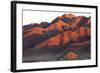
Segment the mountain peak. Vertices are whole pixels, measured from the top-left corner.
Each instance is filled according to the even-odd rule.
[[[75,15],[74,15],[70,13],[71,14],[64,14],[62,17],[71,19],[75,17]]]
[[[41,22],[40,25],[43,24],[48,24],[48,22]]]

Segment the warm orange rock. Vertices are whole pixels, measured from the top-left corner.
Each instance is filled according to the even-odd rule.
[[[24,31],[25,33],[24,37],[30,36],[34,34],[37,35],[43,35],[44,33],[44,32],[52,30],[57,29],[60,33],[54,36],[52,36],[49,38],[39,43],[34,47],[39,48],[47,46],[58,46],[64,44],[66,44],[70,41],[79,42],[78,38],[81,37],[90,36],[91,32],[91,29],[87,27],[81,27],[83,26],[78,27],[77,24],[78,22],[79,24],[79,21],[85,16],[76,16],[76,17],[72,14],[64,14],[63,16],[59,16],[57,22],[54,23],[50,25],[46,28],[39,27],[35,27],[31,29]],[[76,19],[72,19],[72,23],[70,24],[66,23],[61,20],[61,18],[64,18],[62,17],[71,18],[69,19],[74,18]],[[70,28],[64,31],[64,29],[62,28],[66,27]],[[77,28],[74,30],[70,29],[72,28]],[[90,23],[90,20],[87,22]]]
[[[56,24],[57,29],[61,32],[63,32],[63,28],[61,27],[68,27],[70,25],[66,23],[64,23],[64,22],[60,20],[60,22],[59,20]]]
[[[76,18],[75,16],[75,20],[74,18],[71,24],[71,28],[76,28],[77,27],[77,23],[84,17],[81,16],[77,16]]]
[[[69,42],[70,40],[70,33],[71,32],[67,31],[62,34],[61,33],[61,38],[60,41],[61,39],[61,43],[65,44]],[[62,41],[62,39],[63,39],[63,40]]]
[[[79,30],[80,36],[89,36],[91,33],[91,29],[90,28],[80,27]]]
[[[79,57],[78,54],[77,54],[74,52],[70,52],[66,54],[65,57],[67,59],[71,59],[69,60],[76,59]]]
[[[29,32],[25,34],[24,37],[30,36],[34,34],[39,35],[43,35],[43,34],[46,30],[40,27],[36,27],[31,29],[30,29],[26,32]]]
[[[70,36],[69,36],[72,40],[77,41],[78,40],[79,34],[77,32],[71,31],[70,32]]]
[[[59,32],[63,32],[63,27],[68,27],[69,25],[69,24],[64,22],[60,20],[54,24],[50,25],[47,29],[46,27],[46,30],[51,30],[58,29]]]

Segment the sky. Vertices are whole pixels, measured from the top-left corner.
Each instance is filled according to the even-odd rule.
[[[61,16],[64,14],[68,14],[70,12],[50,12],[42,11],[38,11],[30,10],[32,11],[28,10],[23,10],[23,25],[27,25],[31,23],[38,23],[45,22],[49,22],[49,23],[56,18],[56,17]],[[89,17],[90,15],[91,14],[78,13],[73,13],[74,15],[79,16],[84,16]]]

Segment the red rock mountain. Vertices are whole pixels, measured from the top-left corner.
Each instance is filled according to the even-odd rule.
[[[58,29],[59,32],[63,32],[63,28],[61,27],[68,27],[69,25],[69,24],[64,22],[60,20],[57,20],[59,21],[55,23],[46,28],[46,30],[51,30]]]
[[[32,62],[49,61],[53,61],[76,60],[84,60],[91,59],[91,27],[91,17],[80,16],[76,16],[70,13],[71,14],[65,14],[61,16],[59,16],[50,23],[46,22],[41,22],[40,24],[36,23],[31,23],[33,24],[23,26],[23,58],[23,62]]]
[[[55,46],[62,44],[66,44],[71,40],[72,40],[76,42],[80,41],[77,39],[80,37],[90,36],[90,29],[89,28],[81,27],[79,29],[75,31],[67,30],[62,33],[48,39],[49,40],[44,41],[36,46],[35,47],[35,48],[39,48],[47,46],[54,46],[57,45]]]
[[[23,32],[26,34],[23,36],[26,37],[33,35],[43,35],[43,32],[47,31],[46,30],[46,29],[39,27],[34,27],[36,28],[32,28]],[[25,33],[25,32],[26,32],[27,33]]]
[[[87,27],[83,26],[86,25],[91,24],[91,22],[90,18],[87,18],[83,16],[76,16],[72,14],[65,14],[61,16],[60,16],[47,27],[45,28],[39,27],[35,27],[28,29],[24,31],[23,32],[23,38],[26,39],[29,37],[30,39],[32,36],[33,35],[38,35],[42,37],[44,37],[42,36],[46,33],[45,32],[51,31],[56,29],[56,30],[60,33],[54,36],[50,37],[49,38],[42,41],[35,46],[33,47],[38,48],[39,48],[47,46],[51,46],[63,44],[67,44],[69,41],[73,40],[75,42],[79,41],[80,36],[81,37],[90,36],[91,34],[91,29]],[[34,40],[33,41],[35,44]]]
[[[53,23],[48,27],[47,28],[42,28],[42,27],[33,27],[33,28],[24,31],[23,33],[25,33],[26,32],[27,34],[24,34],[25,36],[23,37],[30,36],[34,34],[37,34],[37,35],[42,35],[44,31],[45,32],[45,31],[50,31],[50,30],[58,29],[59,30],[59,32],[62,32],[63,31],[63,28],[62,27],[68,27],[69,25],[68,23],[66,23],[61,20],[62,18],[69,18],[69,19],[72,19],[75,16],[71,14],[68,14],[68,15],[67,14],[64,14],[62,17],[59,16],[58,18],[58,21],[57,22]],[[43,22],[40,22],[43,23]],[[75,22],[76,23],[76,22]],[[74,25],[75,25],[75,24]],[[28,33],[27,32],[28,32]]]

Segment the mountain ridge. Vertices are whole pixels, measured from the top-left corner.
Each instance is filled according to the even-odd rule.
[[[55,19],[54,20],[54,21],[50,22],[53,24],[49,24],[49,26],[45,28],[39,27],[34,27],[30,29],[29,28],[27,32],[27,30],[23,31],[24,38],[23,36],[24,39],[23,40],[28,38],[29,36],[31,39],[31,36],[36,35],[42,37],[41,39],[43,39],[43,38],[45,39],[34,45],[34,46],[40,43],[45,40],[48,40],[44,38],[48,35],[50,35],[50,38],[51,37],[55,37],[57,35],[64,33],[66,31],[71,30],[72,32],[77,30],[75,29],[80,29],[81,30],[81,34],[83,35],[85,34],[83,33],[88,31],[88,35],[90,32],[89,28],[88,30],[84,29],[89,27],[82,28],[84,27],[78,28],[81,26],[82,26],[84,21],[86,22],[84,23],[88,23],[85,25],[90,24],[90,18],[88,18],[84,16],[77,16],[70,14],[66,14],[68,15],[65,14],[61,16],[59,16]],[[67,17],[66,18],[68,17],[69,21],[70,21],[70,18],[72,22],[68,23],[70,22],[67,23],[66,23],[61,19],[63,18]],[[55,34],[54,32],[55,36],[51,36],[51,35],[53,35],[48,33],[53,33],[55,30]],[[39,24],[44,23],[48,23],[46,22],[42,22]],[[83,19],[87,19],[87,20],[83,20]],[[55,20],[57,22],[54,22]],[[55,23],[52,23],[53,22]],[[73,34],[74,36],[74,33]],[[49,40],[49,37],[48,38]],[[33,41],[36,39],[32,38],[35,39]]]

